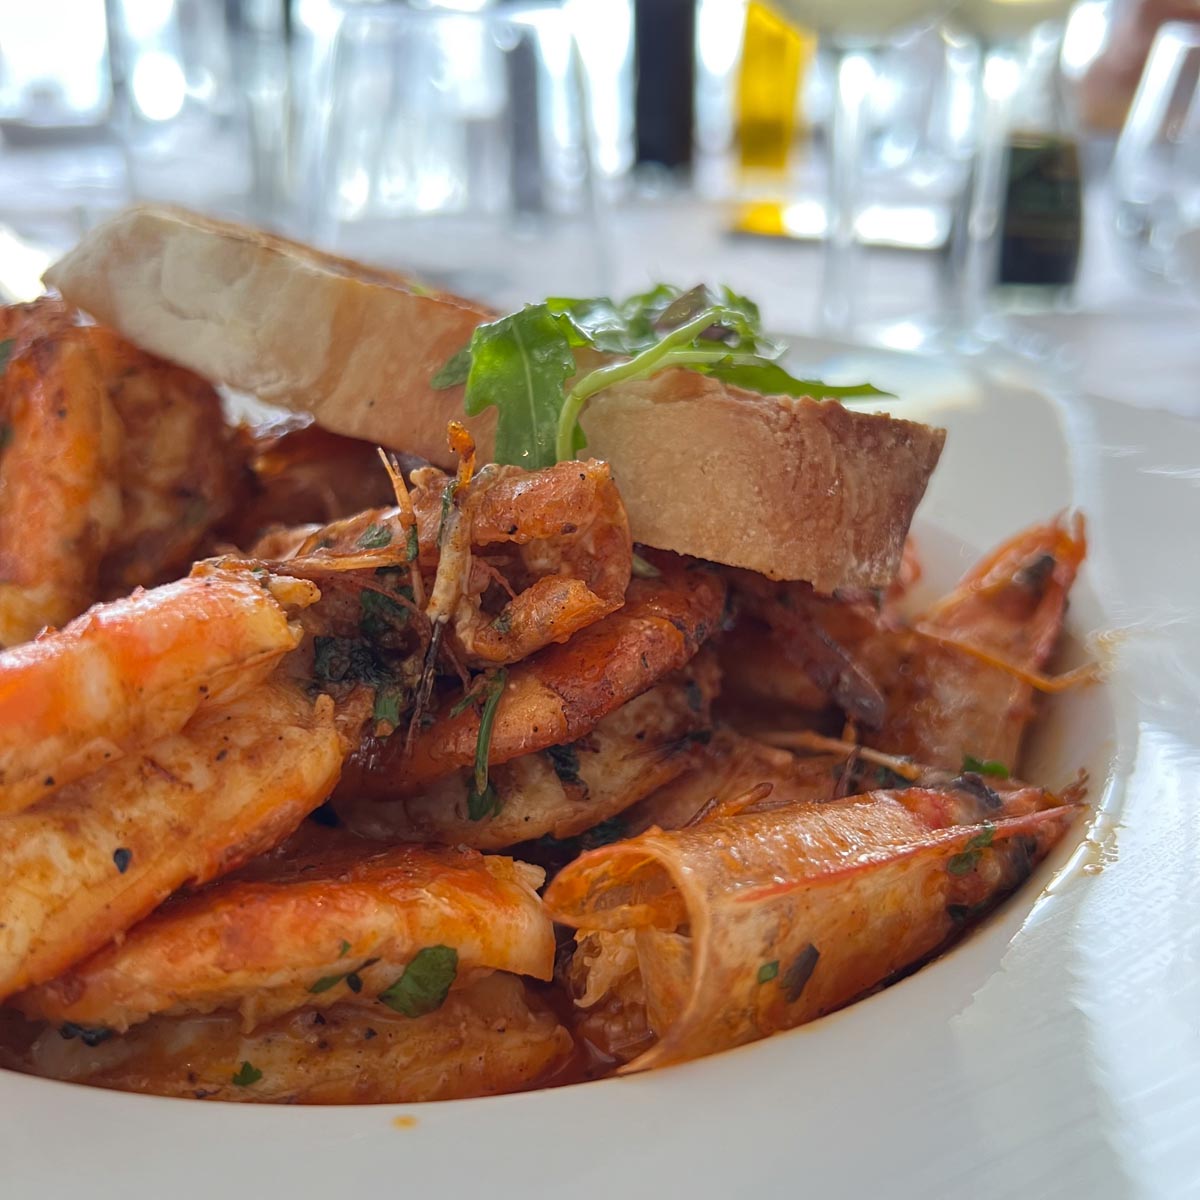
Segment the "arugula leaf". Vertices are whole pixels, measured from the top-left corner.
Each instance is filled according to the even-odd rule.
[[[817,399],[880,396],[888,394],[869,384],[845,385],[831,385],[815,380],[796,379],[775,362],[737,363],[731,359],[708,367],[700,366],[694,367],[728,384],[766,395],[810,396]]]
[[[663,283],[618,304],[606,297],[579,299],[556,297],[476,328],[468,348],[453,357],[433,378],[437,388],[465,381],[465,409],[472,416],[494,405],[498,411],[495,460],[535,469],[574,457],[587,444],[578,418],[589,398],[621,381],[647,378],[670,367],[682,367],[708,374],[730,384],[766,394],[839,398],[887,394],[869,385],[827,385],[819,381],[796,379],[775,361],[783,350],[763,334],[759,310],[752,301],[724,286],[713,290],[702,284],[687,291]],[[573,351],[585,348],[624,358],[579,374]]]
[[[476,750],[474,770],[468,793],[468,816],[473,821],[478,821],[498,811],[498,797],[488,781],[488,765],[491,737],[497,709],[504,690],[507,673],[504,668],[499,668],[491,677],[485,687]]]
[[[495,446],[496,460],[533,469],[555,464],[555,446],[565,382],[577,372],[570,343],[560,324],[545,304],[527,306],[519,312],[476,328],[470,343],[471,366],[466,383],[465,409],[469,415],[477,415],[493,404],[498,410]]]
[[[256,1068],[249,1061],[243,1061],[239,1070],[232,1075],[232,1082],[235,1086],[242,1087],[250,1086],[262,1079],[263,1075],[262,1071]]]
[[[557,317],[570,345],[574,347],[588,346],[607,353],[628,354],[641,347],[633,344],[627,320],[608,297],[585,299],[555,298],[547,299],[546,305],[550,312]]]
[[[378,999],[393,1010],[411,1018],[425,1015],[441,1007],[457,975],[458,955],[454,948],[442,945],[423,948],[416,954],[399,978],[378,995]]]
[[[472,358],[470,346],[463,348],[450,358],[432,378],[431,385],[434,389],[440,390],[463,384],[467,381],[471,366]]]

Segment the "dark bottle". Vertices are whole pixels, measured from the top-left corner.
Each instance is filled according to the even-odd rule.
[[[634,17],[636,88],[635,111],[637,161],[672,168],[688,167],[692,161],[694,116],[696,0],[635,0]]]
[[[1081,252],[1083,214],[1080,158],[1076,140],[1058,131],[1017,131],[1010,135],[1007,150],[1004,199],[997,280],[1001,286],[1012,285],[1055,288],[1067,288],[1075,281]]]

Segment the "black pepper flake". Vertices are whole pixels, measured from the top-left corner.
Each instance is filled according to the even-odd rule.
[[[133,856],[131,849],[124,847],[119,847],[113,853],[113,860],[119,873],[124,874],[130,865]]]
[[[224,760],[227,756],[228,752],[227,748],[223,748],[218,752],[216,756],[215,761],[220,762]]]
[[[53,787],[55,783],[55,780],[53,776],[47,776],[44,780],[44,787]]]
[[[368,1027],[364,1033],[364,1040],[371,1040],[377,1036],[377,1032],[374,1028]]]
[[[347,985],[353,993],[357,994],[361,993],[363,987],[363,983],[360,976],[356,973],[352,972],[346,976],[346,981]]]

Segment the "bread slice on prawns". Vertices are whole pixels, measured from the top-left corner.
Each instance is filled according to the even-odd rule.
[[[272,235],[169,208],[137,206],[99,226],[47,272],[46,280],[72,302],[148,350],[270,403],[305,412],[331,431],[408,452],[447,468],[453,465],[444,437],[448,419],[463,419],[463,386],[433,387],[439,369],[493,313],[471,301],[425,288],[400,275],[332,256]],[[609,387],[592,397],[582,418],[590,456],[609,461],[626,502],[636,542],[762,573],[772,578],[807,580],[819,590],[885,586],[896,572],[909,523],[941,452],[945,431],[816,399],[757,394],[692,371],[676,369]],[[489,409],[467,421],[483,462],[493,457],[496,411]]]

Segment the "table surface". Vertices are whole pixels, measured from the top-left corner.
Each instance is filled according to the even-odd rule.
[[[1010,344],[1042,360],[1048,373],[1078,389],[1137,406],[1200,419],[1200,305],[1194,297],[1136,272],[1115,236],[1107,197],[1102,182],[1086,196],[1084,252],[1079,277],[1068,309],[1006,319],[1005,335]],[[627,199],[604,207],[599,216],[601,284],[615,294],[637,291],[655,280],[724,282],[758,300],[768,327],[784,332],[813,333],[820,273],[820,249],[812,244],[729,236],[727,205],[679,193],[664,197]],[[61,252],[94,222],[130,199],[120,146],[102,144],[23,147],[0,143],[0,283],[19,293],[34,289],[43,258],[24,253],[30,240],[46,256]],[[926,252],[874,251],[862,258],[860,305],[871,322],[901,322],[933,312],[938,304],[938,256]],[[522,279],[538,279],[540,252],[551,288],[554,264],[561,270],[562,250],[534,240],[508,252],[524,259]],[[360,256],[384,258],[397,241],[386,230],[375,233],[379,243],[354,246]],[[202,198],[196,206],[230,210],[227,195],[208,205]]]

